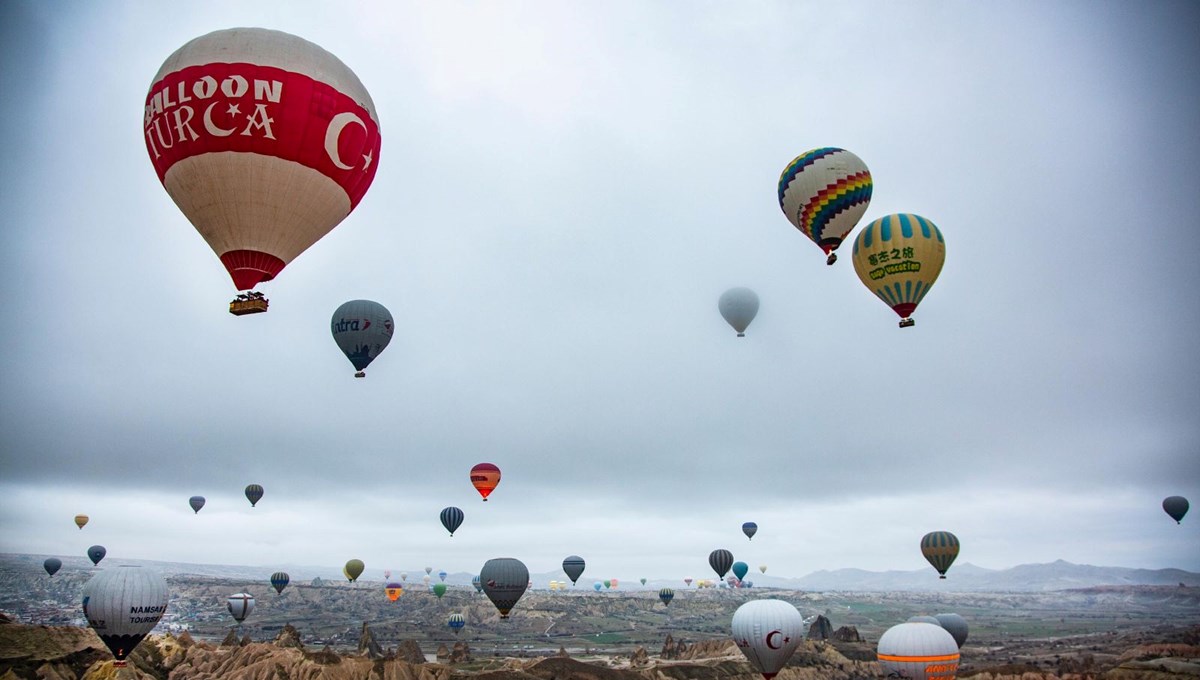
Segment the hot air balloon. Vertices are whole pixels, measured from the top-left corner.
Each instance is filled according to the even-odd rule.
[[[85,617],[89,624],[114,655],[116,666],[126,666],[125,660],[160,620],[168,605],[167,584],[161,575],[139,566],[121,566],[97,572],[84,586],[82,604]]]
[[[57,558],[51,557],[44,560],[43,566],[48,575],[52,576],[61,568],[62,564],[61,560]]]
[[[428,575],[432,573],[432,567],[428,566],[427,566],[425,567],[424,568],[425,574]]]
[[[787,662],[804,637],[802,617],[793,605],[778,599],[764,599],[746,602],[734,612],[731,628],[734,641],[750,662],[766,679],[773,678]]]
[[[598,592],[603,588],[603,583],[599,581],[595,581],[593,585],[594,590]]]
[[[854,154],[839,148],[826,147],[807,151],[794,159],[783,169],[778,184],[778,197],[780,206],[790,222],[819,246],[827,255],[827,264],[832,265],[837,259],[835,251],[866,211],[872,194],[873,182],[867,166]]]
[[[606,589],[610,589],[612,585],[611,579],[605,579],[607,580],[603,580],[603,584]]]
[[[570,579],[574,585],[585,569],[585,562],[583,558],[576,555],[570,555],[563,560],[562,569]]]
[[[331,331],[335,342],[356,369],[355,378],[365,377],[365,369],[389,344],[393,334],[393,323],[391,314],[382,304],[368,300],[351,300],[338,307],[333,314],[331,322]]]
[[[746,329],[755,317],[759,309],[759,298],[753,290],[743,287],[736,287],[723,292],[718,301],[718,308],[721,315],[726,321],[737,333],[737,337],[744,337]]]
[[[427,574],[422,577],[422,582],[427,585],[431,582],[431,577]]]
[[[474,466],[470,472],[470,481],[483,498],[486,502],[490,494],[498,484],[501,477],[501,473],[498,467],[491,463],[481,463]]]
[[[456,637],[460,634],[462,629],[466,623],[465,617],[460,613],[454,613],[449,616],[447,625],[454,630]]]
[[[475,589],[477,593],[483,590],[481,581],[479,575],[472,576],[472,584]]]
[[[693,581],[693,578],[689,577],[683,578],[684,584],[690,587]]]
[[[196,514],[203,508],[207,500],[202,496],[193,496],[189,498],[189,504]]]
[[[245,489],[245,496],[251,503],[252,507],[255,507],[257,502],[263,497],[264,492],[263,487],[257,484],[250,484]]]
[[[1189,508],[1189,503],[1186,498],[1179,496],[1171,496],[1163,499],[1162,506],[1165,512],[1179,523],[1186,514]]]
[[[385,580],[390,579],[391,577],[391,570],[385,570],[384,573]]]
[[[408,576],[407,572],[401,572],[400,576],[402,581],[406,581]]]
[[[288,574],[281,571],[277,571],[271,575],[270,582],[277,592],[277,594],[281,594],[284,589],[290,583],[290,578]]]
[[[80,514],[74,517],[74,521],[80,530],[89,522],[89,516]]]
[[[438,574],[439,580],[444,582],[446,578],[448,575],[446,571],[442,570],[438,572]]]
[[[854,243],[853,252],[854,268],[862,283],[902,318],[898,325],[903,328],[915,325],[911,316],[941,272],[945,258],[945,246],[941,231],[928,219],[912,214],[893,214],[875,220],[860,231]]]
[[[955,613],[942,613],[935,616],[941,627],[951,634],[960,650],[968,637],[968,624],[965,618]]]
[[[447,587],[445,583],[438,583],[433,586],[432,591],[438,599],[441,599],[447,591]]]
[[[164,188],[227,268],[238,291],[275,278],[286,265],[340,223],[359,203],[374,179],[380,156],[379,122],[370,96],[353,72],[335,56],[312,43],[287,33],[257,28],[238,28],[216,31],[192,40],[168,57],[152,81],[145,103],[144,132],[149,157]],[[230,312],[238,315],[266,311],[266,300],[258,293],[242,295],[230,305]]]
[[[743,579],[748,572],[749,568],[746,563],[739,561],[732,564],[732,569],[733,573],[739,581]]]
[[[461,525],[465,517],[463,511],[456,507],[451,506],[443,509],[440,514],[440,519],[442,524],[449,532],[452,538],[454,533]]]
[[[610,579],[611,585],[614,589],[618,587],[619,583],[618,579],[614,578]]]
[[[645,577],[639,578],[640,584],[644,586],[646,584],[647,580]]]
[[[98,545],[93,545],[87,549],[87,555],[93,563],[95,566],[106,556],[106,550],[104,546]]]
[[[227,607],[230,613],[239,624],[243,622],[252,612],[256,603],[254,596],[248,593],[237,593],[227,598]]]
[[[709,558],[709,563],[718,576],[723,578],[732,566],[734,560],[731,552],[724,549],[718,549],[711,552]]]
[[[519,560],[512,558],[494,558],[488,560],[481,569],[480,577],[484,592],[500,612],[501,619],[507,619],[509,612],[521,597],[529,585],[529,574],[525,565]]]
[[[763,564],[764,565],[759,565],[760,573],[766,574],[765,573],[767,569],[767,565]]]
[[[742,526],[742,531],[748,538],[752,540],[753,536],[757,533],[758,528],[756,522],[745,522]]]
[[[951,634],[938,625],[922,622],[905,622],[889,628],[880,638],[877,649],[878,662],[894,676],[918,680],[955,679],[959,658],[959,649]]]
[[[941,579],[946,579],[945,574],[959,553],[959,541],[952,533],[944,531],[936,531],[926,534],[921,541],[921,552],[930,564],[938,571]]]
[[[673,589],[666,587],[659,590],[659,598],[665,606],[669,606],[670,602],[674,598],[674,593]]]
[[[357,579],[363,572],[365,568],[363,561],[356,559],[349,559],[344,567],[344,572],[350,582],[355,582]]]
[[[389,600],[396,601],[403,593],[403,589],[400,583],[390,582],[385,585],[385,592]]]

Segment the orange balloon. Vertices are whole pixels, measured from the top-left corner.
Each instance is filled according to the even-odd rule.
[[[485,502],[488,498],[489,494],[493,491],[500,481],[501,475],[500,469],[495,465],[491,463],[481,463],[476,465],[471,469],[470,478],[473,485],[483,498]]]

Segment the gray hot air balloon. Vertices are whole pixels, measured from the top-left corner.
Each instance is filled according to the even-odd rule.
[[[465,516],[462,510],[457,507],[451,506],[443,509],[440,514],[440,519],[442,524],[449,532],[452,538],[455,532],[462,524]]]
[[[391,314],[382,304],[368,300],[352,300],[341,305],[334,312],[331,323],[332,334],[336,343],[356,369],[355,377],[365,377],[365,369],[389,344],[393,334],[393,323]]]
[[[62,562],[57,558],[52,557],[45,560],[43,566],[48,575],[52,576],[62,567]]]
[[[203,508],[207,500],[202,496],[192,496],[189,500],[189,504],[196,514],[197,513]]]
[[[787,662],[804,637],[803,618],[794,606],[784,601],[775,599],[763,599],[746,602],[736,610],[731,623],[733,639],[752,665],[767,679],[773,678]]]
[[[227,598],[227,607],[232,616],[239,624],[252,613],[256,603],[255,599],[251,594],[245,593],[237,593]]]
[[[258,484],[249,484],[244,491],[246,497],[251,503],[252,507],[255,507],[257,502],[264,496],[264,490],[262,486]]]
[[[87,555],[96,566],[106,555],[106,547],[99,545],[93,545],[87,549]]]
[[[502,619],[507,619],[509,612],[521,597],[529,585],[529,574],[527,568],[521,561],[514,558],[492,558],[483,565],[480,574],[481,585],[485,593],[499,611]]]
[[[562,566],[563,570],[570,579],[574,585],[585,569],[585,562],[582,557],[575,555],[571,555],[563,560]]]
[[[759,299],[756,293],[749,288],[741,287],[735,287],[724,292],[720,297],[718,303],[718,309],[723,317],[737,332],[737,337],[744,337],[746,329],[756,316],[759,308]]]
[[[166,581],[156,572],[138,566],[121,566],[100,571],[84,585],[82,603],[85,616],[89,624],[114,655],[117,666],[124,666],[126,658],[160,620],[168,604],[168,593]]]
[[[1186,514],[1189,508],[1189,503],[1186,498],[1179,496],[1171,496],[1163,499],[1162,506],[1165,512],[1179,523]]]
[[[968,638],[968,624],[965,618],[955,613],[942,613],[935,616],[941,627],[951,634],[960,649]]]
[[[719,577],[723,578],[733,565],[734,559],[730,551],[723,549],[718,549],[711,552],[709,558],[709,563]]]

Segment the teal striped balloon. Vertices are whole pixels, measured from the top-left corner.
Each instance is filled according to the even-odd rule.
[[[936,531],[926,534],[921,541],[921,552],[930,564],[938,571],[941,579],[946,579],[945,574],[958,555],[960,546],[959,541],[955,535],[946,531]]]

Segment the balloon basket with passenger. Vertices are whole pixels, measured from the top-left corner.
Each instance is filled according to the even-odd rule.
[[[255,291],[251,291],[244,293],[239,293],[237,297],[229,303],[229,312],[236,316],[260,313],[268,311],[269,301],[263,294]]]

